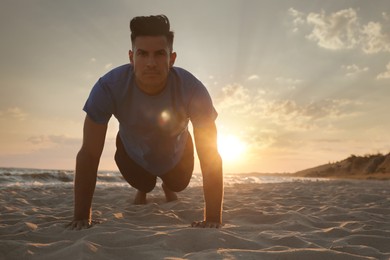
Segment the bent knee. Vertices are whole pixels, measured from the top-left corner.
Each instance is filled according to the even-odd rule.
[[[164,182],[164,185],[170,190],[174,192],[180,192],[187,188],[187,187],[189,183],[188,182],[176,183],[178,182],[174,183]]]

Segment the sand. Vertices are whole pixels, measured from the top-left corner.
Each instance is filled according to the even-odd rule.
[[[333,180],[315,182],[301,181],[280,183],[246,184],[226,185],[225,192],[224,217],[225,225],[222,229],[203,229],[190,227],[191,221],[202,219],[203,209],[203,195],[201,187],[190,187],[179,195],[180,201],[165,203],[161,188],[156,188],[149,197],[149,204],[141,206],[131,204],[135,192],[127,186],[97,186],[94,199],[94,218],[102,222],[87,230],[75,231],[65,229],[64,225],[71,220],[73,192],[72,186],[54,187],[45,186],[32,188],[12,187],[0,189],[0,259],[200,259],[390,259],[390,181],[357,181]]]

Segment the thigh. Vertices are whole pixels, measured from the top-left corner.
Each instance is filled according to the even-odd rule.
[[[192,139],[190,134],[189,134],[184,152],[182,158],[174,168],[162,176],[161,178],[165,185],[171,190],[177,192],[184,190],[188,185],[191,179],[193,171],[194,165],[194,149]]]
[[[115,155],[115,160],[119,170],[124,178],[130,185],[138,190],[142,191],[147,193],[153,190],[156,184],[156,176],[154,176],[143,168],[128,156],[126,152],[119,134],[117,136],[116,143],[117,149]]]

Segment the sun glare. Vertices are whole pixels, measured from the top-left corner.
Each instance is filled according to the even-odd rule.
[[[234,161],[240,159],[245,151],[246,147],[245,143],[244,143],[237,137],[233,135],[219,135],[218,138],[218,149],[221,156],[223,160],[228,161]]]

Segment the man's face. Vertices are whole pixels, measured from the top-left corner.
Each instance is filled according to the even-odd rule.
[[[172,53],[167,40],[165,36],[137,36],[133,44],[133,50],[129,50],[129,57],[134,69],[137,86],[143,91],[148,94],[157,94],[165,88],[169,71],[173,65],[176,57],[176,53]]]

